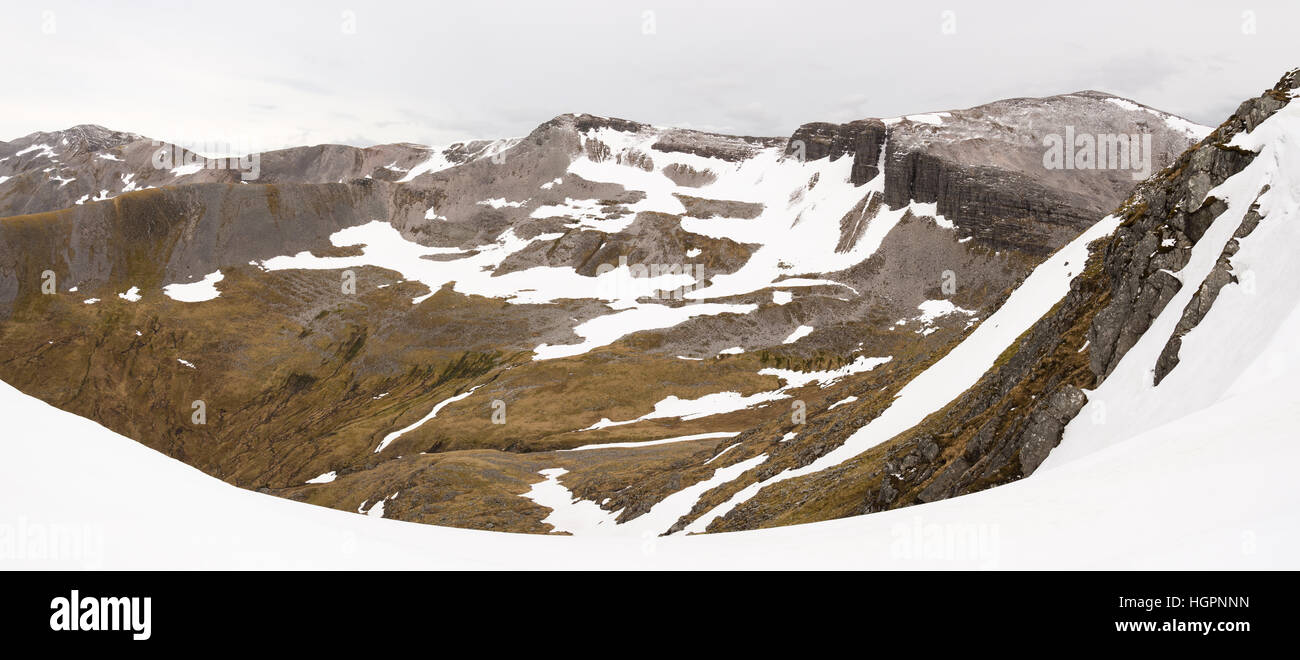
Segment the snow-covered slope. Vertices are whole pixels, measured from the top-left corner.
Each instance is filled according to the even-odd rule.
[[[885,411],[852,434],[842,445],[800,468],[786,470],[766,480],[752,484],[687,527],[687,531],[704,531],[711,522],[756,494],[761,488],[793,478],[828,469],[849,460],[915,426],[973,385],[1007,347],[1055,305],[1067,293],[1071,278],[1087,258],[1090,243],[1111,233],[1118,224],[1118,218],[1107,216],[1036,268],[999,309],[963,341],[933,365],[907,383]]]
[[[1229,207],[1216,218],[1193,248],[1190,262],[1175,275],[1184,285],[1105,381],[1089,397],[1090,402],[1067,428],[1062,444],[1044,463],[1044,468],[1074,461],[1117,441],[1116,428],[1131,434],[1153,428],[1237,396],[1273,398],[1275,390],[1294,389],[1300,369],[1300,287],[1300,261],[1294,257],[1300,242],[1300,103],[1292,102],[1248,134],[1238,134],[1229,145],[1258,153],[1248,167],[1205,194],[1225,201]],[[1228,243],[1235,240],[1241,245],[1231,257],[1232,273],[1239,281],[1223,286],[1204,319],[1182,338],[1179,364],[1156,386],[1151,375],[1166,343],[1200,286],[1209,276]],[[1245,215],[1252,209],[1262,217],[1257,227],[1246,237],[1233,239]],[[1252,418],[1241,418],[1234,433],[1244,440],[1255,432]],[[1254,452],[1244,452],[1244,458],[1260,457]]]
[[[964,497],[867,516],[759,531],[697,536],[560,537],[512,534],[445,528],[375,518],[285,500],[233,487],[77,416],[56,409],[0,382],[0,409],[7,426],[0,448],[0,569],[108,568],[119,569],[347,568],[352,569],[477,568],[825,569],[830,568],[953,569],[1123,568],[1176,569],[1300,568],[1300,500],[1289,468],[1300,455],[1292,428],[1300,413],[1300,389],[1293,370],[1287,382],[1241,392],[1200,411],[1011,484]],[[1246,374],[1267,368],[1261,359]]]

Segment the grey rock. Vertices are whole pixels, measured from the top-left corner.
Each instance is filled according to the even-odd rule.
[[[1065,425],[1074,417],[1088,400],[1081,390],[1071,385],[1065,385],[1048,398],[1046,405],[1041,406],[1031,414],[1027,430],[1020,440],[1020,461],[1022,474],[1026,476],[1033,473],[1047,457],[1052,448],[1059,444]]]

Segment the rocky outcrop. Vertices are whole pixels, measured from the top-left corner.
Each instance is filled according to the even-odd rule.
[[[884,123],[877,119],[864,119],[845,124],[815,123],[804,124],[793,133],[787,145],[786,156],[814,160],[828,158],[833,161],[846,156],[854,158],[850,181],[856,185],[862,185],[879,174],[879,159],[886,142],[888,131]]]
[[[780,145],[784,139],[747,136],[732,136],[684,130],[668,130],[651,146],[656,151],[688,153],[704,157],[718,158],[729,162],[739,162],[754,156],[759,150]]]
[[[1213,188],[1246,167],[1255,155],[1228,145],[1233,135],[1249,131],[1290,101],[1286,92],[1297,84],[1295,75],[1289,75],[1272,91],[1246,102],[1199,147],[1188,151],[1166,171],[1142,184],[1127,206],[1127,220],[1107,249],[1105,270],[1112,284],[1112,300],[1099,314],[1089,334],[1092,370],[1104,379],[1149,326],[1181,285],[1170,273],[1179,271],[1190,257],[1190,248],[1202,237],[1210,222],[1227,208],[1220,199],[1205,196]],[[1218,268],[1214,280],[1222,280],[1226,272]],[[1208,291],[1199,299],[1212,303]],[[1192,326],[1197,313],[1193,311],[1188,319]],[[1222,284],[1208,286],[1216,293]],[[1172,241],[1172,249],[1164,247],[1167,241]]]
[[[1019,455],[1020,467],[1023,474],[1032,473],[1047,457],[1049,453],[1059,442],[1066,424],[1074,418],[1087,401],[1086,397],[1080,389],[1066,382],[1051,396],[1044,405],[1036,409],[1031,415],[1019,443]]]
[[[1079,387],[1090,388],[1105,379],[1161,312],[1182,285],[1171,273],[1181,270],[1207,226],[1225,207],[1214,197],[1199,203],[1209,190],[1245,168],[1254,155],[1227,145],[1235,134],[1252,129],[1285,105],[1300,79],[1293,73],[1284,78],[1275,89],[1242,104],[1238,111],[1197,147],[1190,149],[1164,171],[1143,182],[1117,213],[1125,219],[1112,238],[1094,255],[1085,274],[1076,279],[1061,306],[1032,329],[1007,365],[983,380],[977,390],[1002,393],[1030,384],[1037,395],[1021,423],[1012,423],[981,452],[976,441],[977,454],[995,458],[953,491],[953,495],[981,488],[990,478],[1012,466],[1021,477],[1032,473],[1060,439],[1063,428],[1085,403]],[[1174,367],[1179,337],[1202,319],[1223,285],[1232,280],[1229,261],[1237,246],[1230,242],[1219,263],[1188,306],[1158,370],[1157,380]],[[1253,211],[1236,234],[1243,237],[1260,219]],[[1062,337],[1078,336],[1085,341],[1079,346],[1063,345]],[[985,405],[975,393],[964,405]],[[1088,354],[1086,366],[1069,356]]]
[[[701,170],[679,163],[671,163],[663,169],[663,174],[676,184],[680,186],[693,187],[701,187],[713,183],[717,178],[717,174],[707,169]]]
[[[1254,203],[1246,213],[1233,238],[1225,246],[1210,273],[1205,279],[1184,309],[1179,321],[1159,357],[1154,370],[1154,383],[1158,385],[1177,365],[1183,337],[1202,321],[1213,305],[1223,287],[1231,283],[1238,283],[1237,277],[1233,273],[1231,258],[1239,249],[1238,239],[1248,236],[1259,222],[1258,203]],[[1267,191],[1267,185],[1260,194]]]

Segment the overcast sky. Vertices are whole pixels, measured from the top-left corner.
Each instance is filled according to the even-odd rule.
[[[769,1],[572,0],[364,2],[262,0],[258,2],[77,2],[0,0],[0,43],[4,44],[0,84],[0,140],[87,122],[174,141],[229,140],[269,147],[330,142],[360,145],[404,141],[438,145],[464,139],[520,136],[558,113],[583,112],[747,135],[785,135],[807,121],[837,121],[967,107],[1000,98],[1047,95],[1093,88],[1114,93],[1208,124],[1218,124],[1243,100],[1272,85],[1283,72],[1300,65],[1300,2],[1293,0],[1244,2],[1104,0],[1071,3],[1072,12],[1048,2],[803,0]]]

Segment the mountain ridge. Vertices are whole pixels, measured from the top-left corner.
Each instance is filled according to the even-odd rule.
[[[1033,119],[1099,132],[1153,130],[1164,154],[1192,143],[1191,136],[1148,113],[1101,99],[1063,98],[992,117],[987,109],[832,125],[783,138],[750,138],[659,127],[590,115],[559,115],[520,139],[469,144],[451,155],[410,152],[395,164],[387,151],[361,162],[338,150],[309,148],[261,160],[266,180],[239,182],[237,172],[200,169],[155,178],[92,162],[96,182],[130,175],[150,188],[77,204],[73,192],[31,195],[45,162],[64,158],[53,146],[17,189],[0,181],[0,206],[68,205],[68,210],[0,219],[0,341],[6,353],[31,359],[0,363],[5,381],[238,485],[350,511],[370,511],[417,522],[532,532],[548,531],[548,507],[525,496],[544,472],[566,470],[555,483],[628,522],[667,520],[684,487],[699,490],[767,455],[767,467],[810,463],[880,411],[917,374],[980,327],[1035,268],[1132,186],[1129,171],[1046,171]],[[189,421],[196,399],[206,403],[206,424]],[[58,276],[57,296],[40,289],[47,270]],[[807,422],[791,423],[789,405],[806,407]],[[138,148],[122,158],[139,163],[150,153]],[[1007,129],[973,135],[1001,118]]]

